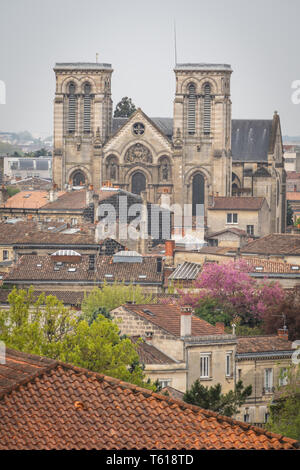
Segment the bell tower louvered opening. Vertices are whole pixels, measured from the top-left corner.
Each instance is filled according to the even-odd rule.
[[[85,84],[84,89],[84,96],[83,100],[84,104],[83,117],[83,129],[85,133],[89,133],[91,130],[91,88],[90,84]]]
[[[68,117],[68,132],[70,133],[74,133],[76,128],[76,104],[75,87],[74,83],[70,83],[69,88],[69,96]]]
[[[211,131],[211,87],[209,83],[204,84],[204,97],[203,118],[203,131],[205,135],[209,135]]]
[[[196,119],[196,95],[195,84],[191,83],[188,88],[188,132],[190,135],[194,135],[195,133]]]

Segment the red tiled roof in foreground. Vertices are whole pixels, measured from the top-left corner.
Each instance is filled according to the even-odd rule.
[[[59,362],[54,362],[34,375],[0,395],[0,449],[135,449],[294,449],[299,447],[296,441],[217,414],[166,396],[105,376]]]

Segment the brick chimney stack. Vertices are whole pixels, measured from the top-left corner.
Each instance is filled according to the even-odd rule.
[[[90,184],[87,190],[86,191],[86,204],[87,206],[93,203],[93,196],[94,194],[93,185]]]
[[[49,201],[52,202],[56,201],[58,197],[57,183],[56,185],[55,182],[49,192]]]
[[[185,306],[181,308],[180,329],[180,336],[182,337],[186,337],[191,336],[192,332],[192,308],[189,306]]]
[[[279,338],[281,338],[287,340],[288,340],[288,329],[286,328],[282,328],[284,329],[278,329],[277,333]]]
[[[171,266],[173,265],[174,260],[174,256],[175,240],[166,240],[165,243],[165,264]]]

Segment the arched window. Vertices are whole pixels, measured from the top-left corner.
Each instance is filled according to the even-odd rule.
[[[73,82],[71,82],[69,86],[69,92],[68,113],[68,132],[70,133],[74,133],[76,128],[76,101],[75,90],[75,86]]]
[[[240,192],[241,188],[241,184],[240,180],[236,174],[234,173],[232,173],[232,196],[238,196]]]
[[[83,123],[83,129],[85,133],[89,133],[91,130],[91,97],[90,92],[91,94],[91,87],[88,83],[84,85],[84,95],[83,102],[84,100]]]
[[[135,172],[133,176],[132,177],[132,193],[139,194],[146,189],[146,180],[145,175],[141,172]]]
[[[192,215],[195,216],[197,215],[197,205],[204,205],[205,197],[205,180],[202,174],[201,173],[197,173],[193,176],[192,185]],[[199,215],[199,210],[198,213]]]
[[[72,174],[72,178],[71,176],[73,186],[84,186],[86,183],[86,179],[84,174],[81,170],[77,170]]]
[[[192,135],[195,134],[196,114],[196,91],[195,86],[192,82],[188,87],[188,133]]]
[[[204,97],[203,118],[203,130],[204,134],[210,134],[211,130],[211,87],[209,83],[204,84]]]

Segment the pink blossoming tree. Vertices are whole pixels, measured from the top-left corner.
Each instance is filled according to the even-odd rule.
[[[197,310],[209,300],[213,300],[225,312],[232,318],[237,315],[241,318],[243,324],[255,325],[264,319],[264,315],[268,313],[284,300],[285,294],[279,283],[270,282],[266,278],[259,282],[249,275],[250,268],[245,260],[240,260],[220,264],[213,262],[204,264],[203,269],[194,284],[194,289],[187,293],[181,292],[182,297],[181,302],[192,306]]]

